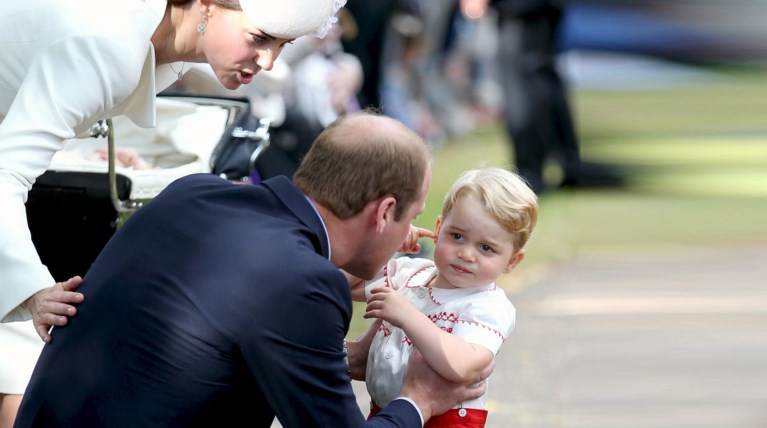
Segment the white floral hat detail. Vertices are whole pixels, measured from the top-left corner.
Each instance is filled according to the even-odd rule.
[[[336,14],[345,4],[347,0],[239,0],[242,10],[255,26],[260,30],[273,37],[289,39],[294,39],[306,35],[312,35],[319,38],[324,38],[328,31],[337,20]]]

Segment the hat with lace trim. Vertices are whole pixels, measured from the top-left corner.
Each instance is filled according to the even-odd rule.
[[[337,20],[336,15],[339,9],[345,5],[346,0],[239,0],[243,12],[258,29],[269,35],[277,38],[294,39],[306,35],[312,35],[319,38],[324,38],[328,31]]]

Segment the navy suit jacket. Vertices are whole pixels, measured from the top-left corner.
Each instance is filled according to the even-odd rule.
[[[110,240],[85,277],[80,289],[86,298],[66,327],[53,329],[53,341],[43,349],[17,418],[16,427],[161,427],[270,426],[276,414],[285,428],[381,426],[421,427],[417,410],[406,400],[396,400],[376,417],[366,422],[356,402],[345,368],[342,344],[352,316],[352,303],[347,281],[330,260],[327,236],[319,216],[303,194],[285,177],[276,177],[257,186],[232,184],[211,174],[198,174],[178,179],[129,219]]]

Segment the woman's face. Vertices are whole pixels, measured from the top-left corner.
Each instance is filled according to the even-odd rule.
[[[231,90],[236,89],[241,85],[250,83],[254,75],[261,70],[270,70],[285,44],[293,40],[276,38],[264,33],[252,25],[243,12],[223,8],[211,5],[205,33],[201,37],[201,44],[206,58],[218,79],[224,87]]]

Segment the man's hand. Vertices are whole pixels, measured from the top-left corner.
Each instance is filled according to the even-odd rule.
[[[369,349],[373,339],[381,324],[382,320],[375,320],[369,327],[363,335],[354,340],[347,340],[347,351],[350,373],[350,377],[354,380],[365,381],[367,360],[368,360]]]
[[[51,287],[42,290],[29,297],[24,303],[26,307],[31,313],[34,326],[36,331],[43,341],[48,343],[52,340],[49,331],[52,326],[63,326],[67,324],[68,318],[75,315],[77,311],[71,304],[81,303],[84,299],[84,295],[73,291],[83,282],[81,276],[75,276],[64,282],[57,283]]]
[[[414,348],[409,359],[408,366],[400,396],[408,397],[416,403],[426,422],[432,417],[444,413],[459,403],[477,398],[484,394],[487,390],[486,379],[491,375],[495,365],[494,361],[482,371],[476,381],[469,385],[465,385],[448,381],[438,375],[427,363],[419,351]]]

